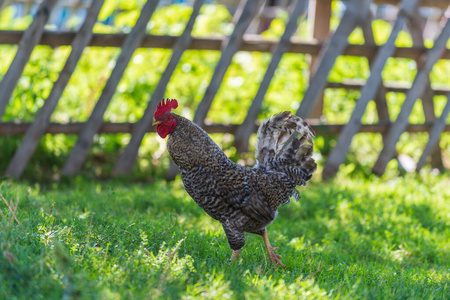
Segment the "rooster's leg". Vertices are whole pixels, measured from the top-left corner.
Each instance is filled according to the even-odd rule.
[[[238,257],[240,253],[240,249],[238,250],[234,250],[232,255],[231,260],[233,261],[237,260]]]
[[[267,249],[270,260],[275,264],[275,269],[277,264],[281,266],[284,267],[286,266],[280,261],[280,259],[282,256],[275,253],[273,252],[278,249],[280,248],[278,247],[272,247],[270,244],[268,237],[267,230],[265,229],[263,234],[262,236],[264,240],[265,245]]]
[[[239,255],[240,251],[245,244],[245,239],[244,232],[237,230],[228,220],[224,222],[223,221],[222,225],[231,249],[233,250],[233,253],[231,259],[233,261],[237,260],[237,259]]]

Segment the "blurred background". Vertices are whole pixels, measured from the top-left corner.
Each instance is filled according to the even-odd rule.
[[[138,48],[134,52],[103,117],[104,122],[130,124],[140,120],[155,89],[173,53],[171,47],[150,38],[154,36],[178,36],[182,34],[192,12],[193,1],[175,1],[161,0],[146,27],[146,41],[151,45]],[[71,51],[70,43],[57,41],[57,37],[45,40],[35,47],[6,107],[2,120],[4,124],[33,122],[48,96]],[[120,46],[90,46],[85,49],[51,117],[50,122],[60,124],[82,123],[88,120],[116,63],[121,50]],[[205,124],[237,125],[242,123],[262,81],[272,56],[267,46],[265,51],[239,51],[234,54],[205,119]],[[342,125],[349,121],[362,87],[371,73],[367,57],[352,55],[339,55],[328,75],[329,84],[321,96],[322,105],[314,109],[308,118],[318,129],[322,125]],[[221,55],[220,49],[211,50],[188,48],[184,51],[167,85],[164,96],[178,99],[179,105],[177,112],[192,119],[207,89]],[[309,84],[316,55],[286,52],[282,57],[268,88],[257,117],[259,121],[283,110],[297,111]],[[325,44],[339,25],[349,4],[344,1],[307,1],[305,12],[298,20],[298,27],[291,40],[301,45],[321,46]],[[40,140],[23,174],[26,179],[57,180],[65,163],[78,139],[77,134],[47,133]],[[1,2],[0,23],[0,80],[4,77],[18,49],[18,39],[11,43],[15,31],[23,31],[29,27],[41,1],[19,1],[5,0]],[[192,37],[221,42],[233,33],[237,20],[235,13],[244,6],[239,0],[208,1],[201,8],[192,30]],[[79,174],[100,178],[111,176],[118,157],[131,138],[131,128],[115,133],[97,133]],[[409,89],[417,73],[418,67],[415,58],[390,57],[382,72],[383,83],[388,87],[385,97],[391,123],[396,120]],[[278,41],[284,33],[293,2],[286,0],[264,1],[245,32],[244,39],[267,45],[266,41]],[[141,0],[105,0],[93,29],[94,35],[110,34],[113,40],[115,35],[130,34],[145,2]],[[339,173],[369,177],[383,145],[381,132],[356,133]],[[170,158],[165,148],[166,142],[150,131],[145,136],[139,149],[137,162],[132,171],[134,177],[145,180],[165,176],[170,167]],[[404,132],[396,146],[396,158],[387,165],[386,176],[395,176],[414,170],[428,140],[430,126],[418,132]],[[430,5],[418,8],[417,12],[423,24],[423,45],[415,45],[411,31],[405,26],[395,41],[396,47],[431,47],[441,30],[447,4],[443,1],[430,1]],[[45,27],[45,32],[69,33],[78,32],[92,1],[62,0],[57,2]],[[400,1],[375,1],[370,5],[371,25],[375,44],[382,45],[387,41],[398,14]],[[450,59],[439,59],[430,73],[430,80],[434,93],[432,99],[435,116],[440,116],[447,101],[446,95],[450,88]],[[251,136],[248,151],[239,151],[235,148],[233,130],[223,129],[210,134],[230,158],[243,165],[252,165],[254,161],[253,147],[255,136]],[[13,134],[3,131],[0,137],[0,174],[4,174],[23,138],[24,131]],[[337,131],[322,128],[315,139],[315,156],[322,167],[337,141]],[[425,166],[426,172],[450,169],[450,135],[444,131],[439,140],[440,150],[434,164]],[[379,118],[375,102],[370,101],[362,118],[362,124],[378,124]],[[421,101],[417,101],[409,118],[409,123],[422,124],[427,122]],[[356,27],[347,38],[350,45],[366,45],[363,28]],[[315,25],[317,17],[321,19],[320,26]]]

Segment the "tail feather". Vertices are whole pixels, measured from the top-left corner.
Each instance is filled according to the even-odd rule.
[[[257,135],[256,158],[259,163],[264,163],[268,157],[274,157],[279,151],[281,147],[287,140],[291,134],[287,134],[289,129],[286,129],[282,127],[291,114],[288,110],[287,112],[280,113],[271,118],[272,119],[267,120],[259,127]]]
[[[315,132],[309,124],[298,116],[292,115],[290,111],[285,111],[263,122],[259,128],[257,135],[256,152],[256,159],[259,164],[264,164],[270,159],[275,157],[290,160],[296,157],[312,156],[313,139]]]
[[[285,111],[276,115],[262,123],[257,133],[256,154],[257,163],[255,167],[269,171],[276,171],[285,173],[293,183],[295,188],[296,185],[305,185],[307,181],[311,178],[317,166],[312,156],[313,152],[313,138],[315,134],[314,130],[308,123],[297,116],[293,115],[289,111]],[[298,201],[299,195],[297,189],[293,188],[292,194]]]

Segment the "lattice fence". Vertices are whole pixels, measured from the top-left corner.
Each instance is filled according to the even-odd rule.
[[[345,159],[353,137],[359,132],[380,132],[383,136],[383,148],[373,168],[373,173],[382,174],[388,163],[396,155],[396,145],[403,132],[429,131],[429,140],[417,165],[417,170],[422,168],[427,157],[433,153],[435,166],[440,164],[439,138],[442,132],[450,130],[450,125],[445,123],[450,109],[449,100],[439,118],[435,116],[433,101],[434,95],[445,95],[450,98],[449,88],[433,89],[430,84],[429,75],[438,59],[450,59],[450,52],[446,47],[450,34],[449,14],[442,18],[440,32],[431,48],[425,48],[422,34],[425,22],[418,14],[418,8],[422,5],[434,6],[444,11],[449,5],[448,1],[431,0],[427,1],[410,0],[404,1],[374,1],[375,4],[391,3],[399,6],[398,14],[387,42],[379,47],[375,44],[371,25],[372,19],[370,7],[374,4],[369,0],[349,0],[344,14],[336,30],[330,34],[331,0],[308,1],[304,0],[292,1],[288,7],[289,17],[283,34],[278,41],[267,40],[258,35],[246,34],[247,29],[261,11],[264,1],[252,0],[243,0],[236,9],[234,29],[230,36],[205,38],[192,37],[191,32],[204,0],[194,0],[192,13],[181,36],[154,36],[146,33],[146,26],[158,6],[158,1],[150,0],[145,3],[136,23],[129,34],[94,34],[92,30],[103,4],[103,0],[93,0],[82,25],[76,33],[44,31],[44,27],[58,0],[44,0],[40,4],[31,24],[25,31],[0,31],[0,44],[18,44],[18,50],[0,84],[0,120],[35,46],[39,44],[54,47],[71,44],[71,52],[48,97],[32,123],[14,122],[0,123],[0,135],[25,135],[6,171],[6,175],[20,177],[23,172],[43,135],[47,133],[78,134],[78,140],[60,173],[71,176],[79,172],[87,156],[95,135],[99,133],[131,133],[131,140],[118,158],[113,174],[129,174],[132,170],[143,138],[146,133],[154,130],[151,125],[153,114],[157,104],[164,96],[167,86],[184,51],[188,49],[221,50],[221,55],[205,93],[195,113],[194,120],[209,132],[231,133],[235,135],[235,145],[238,151],[247,151],[250,135],[256,131],[257,118],[270,83],[284,53],[297,53],[308,54],[312,57],[310,82],[296,114],[309,120],[318,134],[331,133],[339,135],[337,142],[324,166],[323,177],[329,178],[334,176]],[[103,117],[134,51],[140,47],[172,48],[173,52],[169,62],[156,88],[152,93],[144,114],[137,123],[104,123]],[[50,122],[53,113],[70,78],[85,48],[94,46],[109,47],[120,47],[121,51],[113,70],[87,122],[60,124]],[[242,124],[220,124],[206,125],[204,121],[234,55],[238,51],[250,51],[269,52],[273,55],[246,116]],[[321,124],[320,117],[323,107],[323,91],[328,88],[360,89],[361,93],[348,124]],[[371,73],[366,82],[328,82],[328,76],[337,58],[342,55],[362,56],[368,58]],[[381,74],[389,57],[411,58],[417,61],[417,74],[411,87],[383,84]],[[385,94],[390,91],[405,93],[406,99],[396,120],[391,123]],[[291,39],[298,27],[298,20],[305,16],[307,10],[315,40],[307,42]],[[422,102],[426,120],[425,124],[409,124],[408,119],[415,103],[420,98]],[[362,117],[370,100],[375,100],[379,121],[375,124],[361,124]],[[400,31],[407,27],[415,44],[411,47],[396,47],[395,42]],[[348,45],[348,37],[358,25],[363,29],[365,45]],[[171,168],[169,177],[173,176],[175,169]]]

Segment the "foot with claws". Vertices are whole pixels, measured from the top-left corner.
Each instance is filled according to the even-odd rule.
[[[277,268],[277,264],[283,267],[284,269],[285,265],[280,260],[282,256],[275,253],[274,251],[280,248],[278,247],[272,247],[270,244],[268,237],[267,231],[266,228],[263,234],[263,238],[268,252],[269,258],[274,264],[275,268]]]
[[[276,268],[277,268],[277,264],[284,268],[285,266],[280,260],[282,256],[275,253],[274,251],[280,248],[278,247],[272,247],[270,244],[268,237],[267,231],[265,228],[264,231],[262,235],[266,247],[268,252],[269,258]],[[236,261],[239,256],[240,252],[240,248],[239,250],[234,250],[231,258],[231,262]]]

